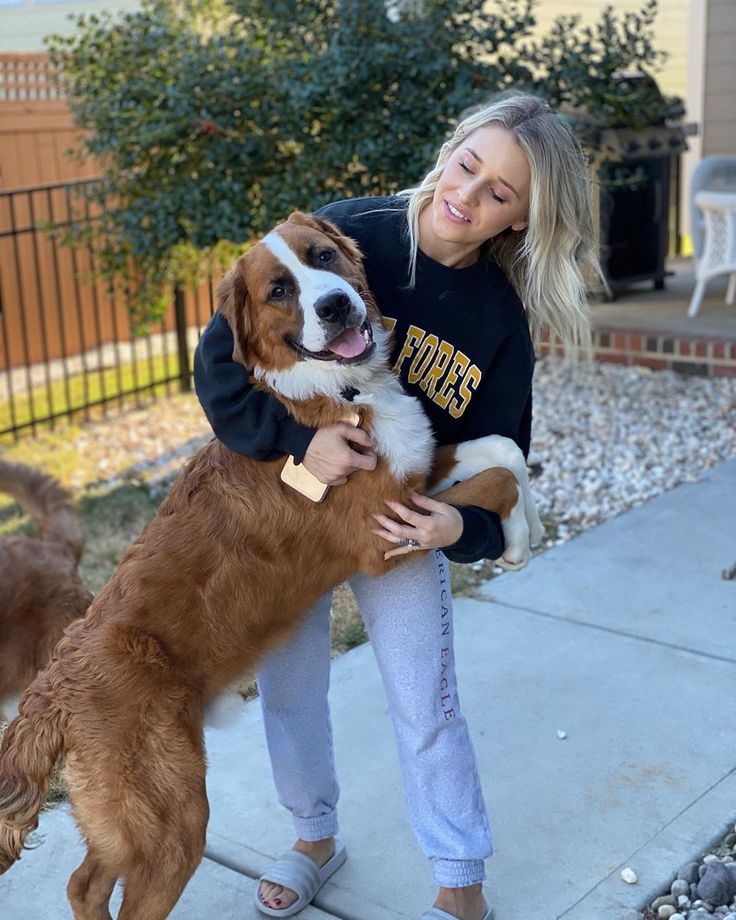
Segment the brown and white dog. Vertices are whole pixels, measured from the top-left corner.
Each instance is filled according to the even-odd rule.
[[[54,478],[23,464],[15,464],[0,460],[0,491],[11,495],[33,519],[37,530],[36,536],[0,537],[0,718],[12,719],[17,713],[17,706],[21,693],[47,663],[66,626],[84,614],[92,598],[78,574],[78,564],[85,544],[79,518],[70,495]]]
[[[311,502],[279,480],[284,461],[258,462],[236,454],[214,439],[188,463],[155,517],[124,556],[115,575],[94,601],[85,618],[69,627],[51,662],[28,689],[0,747],[0,873],[18,859],[27,833],[35,827],[52,766],[61,753],[73,811],[88,844],[87,857],[70,879],[68,893],[76,920],[109,920],[109,898],[118,877],[124,880],[124,897],[118,920],[161,920],[168,916],[203,854],[208,816],[202,724],[204,705],[291,633],[301,614],[327,590],[359,570],[379,574],[400,563],[404,556],[384,561],[385,542],[373,533],[372,514],[389,498],[406,503],[412,490],[465,479],[437,495],[456,504],[476,504],[501,514],[507,536],[509,563],[520,566],[528,558],[529,528],[538,529],[521,453],[509,442],[494,437],[434,454],[430,428],[417,401],[404,394],[385,361],[385,338],[378,315],[368,305],[359,250],[328,223],[297,212],[240,259],[220,287],[219,306],[235,331],[235,357],[252,369],[261,386],[270,389],[301,423],[323,427],[341,420],[348,405],[343,394],[348,386],[359,391],[352,404],[377,446],[377,469],[355,472],[320,505]]]

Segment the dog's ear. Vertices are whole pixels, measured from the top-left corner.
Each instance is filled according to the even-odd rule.
[[[232,331],[234,340],[233,361],[246,365],[245,354],[249,332],[248,299],[248,292],[240,264],[236,264],[222,279],[218,287],[218,309],[228,322]]]

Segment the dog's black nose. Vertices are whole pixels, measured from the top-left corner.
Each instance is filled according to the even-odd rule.
[[[343,321],[347,318],[350,308],[350,300],[346,292],[340,291],[334,291],[319,298],[315,303],[315,311],[320,319],[324,320],[331,323]]]

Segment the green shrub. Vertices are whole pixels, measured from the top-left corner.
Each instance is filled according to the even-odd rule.
[[[128,275],[143,315],[154,315],[170,296],[170,286],[190,274],[202,255],[256,238],[296,208],[307,210],[346,196],[389,193],[416,183],[431,166],[432,157],[459,113],[509,86],[532,89],[574,115],[584,108],[595,123],[609,124],[627,112],[653,113],[630,93],[623,99],[613,75],[618,69],[655,67],[660,57],[652,48],[651,27],[657,0],[646,0],[642,13],[616,17],[610,7],[595,28],[582,28],[577,17],[562,17],[542,41],[531,41],[535,0],[387,0],[386,6],[378,0],[144,0],[139,10],[123,14],[79,17],[76,35],[49,39],[50,54],[63,80],[77,124],[86,131],[85,150],[104,164],[104,179],[93,192],[103,214],[94,227],[105,273]],[[89,228],[75,226],[69,237]]]
[[[311,209],[331,200],[358,194],[386,193],[418,181],[456,112],[491,91],[525,77],[524,71],[496,64],[532,26],[531,0],[498,0],[490,13],[481,0],[425,0],[421,15],[409,12],[390,18],[377,0],[248,0],[185,2],[145,0],[140,10],[122,15],[79,16],[76,35],[49,39],[49,52],[62,77],[76,121],[87,133],[84,150],[104,163],[104,180],[94,194],[107,208],[97,230],[104,241],[101,261],[108,272],[125,273],[135,264],[135,278],[149,308],[171,280],[171,255],[181,248],[207,249],[223,239],[239,243],[259,235],[296,208]]]

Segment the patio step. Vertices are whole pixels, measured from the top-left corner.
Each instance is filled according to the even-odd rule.
[[[684,374],[707,376],[736,376],[736,307],[725,303],[727,276],[715,279],[709,284],[699,312],[695,317],[688,317],[687,312],[695,281],[691,259],[675,259],[668,264],[668,275],[664,289],[657,290],[639,285],[620,294],[613,303],[591,303],[594,356],[600,362],[645,366],[657,370],[669,369]],[[537,350],[540,355],[561,354],[560,344],[543,340]]]

